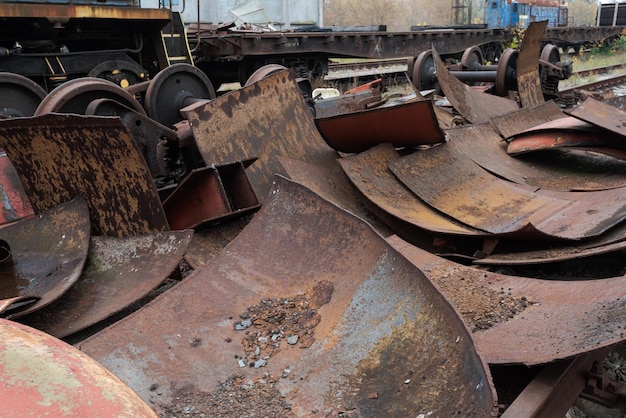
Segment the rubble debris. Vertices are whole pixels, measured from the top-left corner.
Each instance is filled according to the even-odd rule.
[[[317,308],[329,302],[334,288],[333,283],[326,281],[319,281],[310,292],[290,297],[276,298],[264,298],[257,305],[250,307],[240,315],[241,320],[235,324],[235,330],[245,330],[252,327],[242,339],[242,343],[247,361],[254,360],[254,368],[262,367],[266,363],[258,363],[272,357],[277,352],[281,350],[281,344],[284,339],[290,345],[298,344],[299,348],[308,348],[315,340],[314,327],[322,320]]]

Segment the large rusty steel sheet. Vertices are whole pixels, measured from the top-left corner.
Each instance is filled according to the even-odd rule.
[[[35,217],[23,219],[0,229],[0,238],[9,244],[12,256],[0,266],[0,300],[21,296],[38,297],[37,301],[16,312],[6,311],[3,315],[10,319],[17,318],[51,304],[71,288],[79,278],[87,258],[90,238],[90,223],[87,205],[83,199],[77,198]]]
[[[504,275],[468,267],[446,260],[405,242],[397,237],[389,237],[388,242],[427,275],[456,308],[470,325],[480,316],[490,315],[491,307],[523,302],[527,305],[517,313],[511,312],[511,318],[503,322],[494,323],[491,327],[474,329],[474,334],[479,351],[490,364],[524,364],[529,366],[548,363],[626,341],[624,326],[626,322],[626,277],[578,281],[543,280]],[[487,308],[484,312],[479,311],[481,307]]]
[[[279,161],[290,179],[297,183],[306,187],[324,199],[349,212],[367,222],[382,236],[388,236],[392,234],[390,225],[400,228],[406,225],[398,225],[391,219],[387,219],[384,215],[374,210],[366,199],[360,195],[341,168],[339,164],[321,166],[299,160],[279,156]]]
[[[486,170],[508,180],[518,184],[525,184],[536,188],[561,191],[593,191],[624,187],[626,183],[626,165],[604,158],[578,155],[567,153],[558,155],[552,154],[544,158],[523,159],[511,158],[507,153],[507,145],[493,129],[489,124],[473,124],[445,131],[448,141],[452,142],[468,157]],[[562,137],[564,133],[554,134]]]
[[[383,144],[352,156],[341,158],[339,162],[345,173],[356,187],[373,203],[386,212],[413,225],[429,231],[448,234],[466,236],[487,236],[487,233],[462,224],[435,210],[415,195],[395,177],[388,167],[389,162],[397,160],[400,156],[392,144]]]
[[[624,138],[614,134],[604,134],[569,131],[563,131],[561,132],[540,132],[532,134],[524,134],[513,139],[508,145],[506,151],[510,156],[516,156],[531,152],[556,149],[561,148],[590,149],[597,148],[597,152],[601,153],[609,147],[622,147],[624,144]]]
[[[183,257],[191,241],[193,231],[186,230],[131,237],[92,237],[89,249],[88,261],[80,279],[65,294],[48,306],[31,314],[20,318],[20,322],[45,332],[58,338],[62,338],[87,328],[123,310],[142,298],[164,281],[171,274]]]
[[[34,211],[16,171],[13,165],[4,151],[0,151],[0,202],[2,206],[0,213],[0,225],[33,215]]]
[[[580,193],[547,191],[540,193],[527,186],[515,184],[494,176],[469,159],[455,141],[450,141],[445,144],[422,151],[418,151],[389,163],[389,167],[400,180],[420,198],[438,210],[472,227],[496,234],[511,234],[519,237],[554,238],[574,240],[598,236],[626,218],[626,193],[612,190]]]
[[[336,157],[336,152],[327,146],[314,125],[312,113],[305,103],[293,74],[288,71],[280,71],[246,87],[221,96],[210,102],[194,108],[189,108],[185,111],[193,132],[196,143],[206,165],[225,165],[258,157],[258,160],[247,169],[249,179],[259,199],[265,199],[270,189],[274,173],[284,174],[276,156],[281,156],[300,159],[321,164]]]
[[[444,94],[455,110],[469,122],[474,123],[489,122],[492,117],[502,115],[510,112],[519,109],[517,103],[512,100],[500,97],[476,90],[460,81],[459,79],[450,73],[436,51],[432,50],[438,81]]]
[[[17,118],[0,121],[0,147],[4,148],[18,173],[35,212],[40,213],[80,195],[87,201],[94,235],[123,236],[160,232],[169,228],[155,185],[145,161],[139,152],[129,132],[118,118],[54,114],[48,114],[30,118]]]
[[[542,39],[546,29],[548,21],[543,19],[543,21],[531,22],[525,30],[519,52],[517,63],[517,75],[518,93],[522,107],[532,107],[544,102],[544,99],[539,72],[539,58],[541,51],[541,47]]]
[[[410,147],[422,145],[429,145],[444,142],[444,136],[439,126],[437,118],[433,109],[433,102],[429,100],[416,100],[395,104],[391,106],[384,106],[332,116],[315,118],[315,124],[325,141],[335,150],[346,153],[360,152],[382,143],[391,143],[399,147]]]
[[[495,116],[491,118],[491,123],[493,124],[504,139],[508,139],[517,135],[525,131],[530,127],[534,127],[552,121],[562,119],[567,117],[554,101],[549,101],[530,107],[525,107],[500,116]]]
[[[181,393],[212,392],[223,382],[237,374],[245,380],[271,379],[295,416],[335,416],[344,413],[357,413],[362,417],[403,416],[430,413],[434,416],[491,416],[495,413],[496,397],[487,368],[473,347],[470,333],[451,306],[421,272],[395,251],[364,222],[319,197],[310,190],[277,175],[274,185],[264,205],[238,237],[204,268],[199,270],[134,314],[82,342],[81,349],[113,372],[158,410]],[[257,306],[271,306],[293,295],[306,298],[299,306],[317,308],[316,320],[308,327],[309,335],[302,337],[304,345],[287,345],[278,332],[279,351],[263,356],[263,367],[246,367],[258,361],[245,355],[246,330],[256,340],[255,325],[238,332],[234,327],[245,328],[246,311]],[[275,333],[286,317],[268,307]],[[264,320],[254,315],[248,318],[259,326]]]
[[[571,116],[592,124],[619,135],[626,137],[626,116],[626,112],[615,107],[592,98],[588,98],[575,108],[568,112]],[[624,137],[624,146],[626,146],[626,139]]]
[[[0,377],[3,383],[0,387],[0,397],[2,401],[2,415],[8,417],[41,417],[45,416],[66,417],[99,417],[110,416],[131,418],[156,417],[155,412],[118,378],[95,361],[75,348],[49,335],[35,329],[0,318]]]

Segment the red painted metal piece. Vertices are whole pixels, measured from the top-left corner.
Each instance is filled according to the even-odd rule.
[[[49,335],[29,327],[0,318],[0,377],[3,383],[0,387],[0,397],[2,401],[2,415],[16,417],[35,416],[78,416],[150,417],[157,417],[153,410],[116,377],[95,361],[75,348]]]
[[[251,379],[282,375],[288,367],[295,378],[278,378],[275,384],[296,416],[336,415],[352,409],[369,416],[404,416],[432,412],[432,416],[492,416],[496,408],[496,397],[486,366],[473,348],[470,333],[450,305],[420,271],[398,254],[368,225],[303,187],[278,176],[265,204],[239,236],[203,269],[198,270],[135,314],[82,342],[81,349],[107,367],[158,409],[174,399],[180,390],[210,392],[235,373]],[[245,332],[233,329],[242,320],[239,315],[263,300],[307,293],[322,281],[333,287],[328,302],[319,307],[319,321],[313,329],[314,341],[307,348],[284,345],[260,368],[239,366],[236,355],[243,354]],[[159,393],[149,391],[155,383],[160,389]]]
[[[20,177],[36,214],[48,210],[79,195],[87,201],[94,235],[125,236],[158,232],[169,229],[153,179],[145,161],[139,152],[128,130],[118,118],[56,114],[48,114],[37,117],[0,120],[0,144],[6,151]]]
[[[246,175],[246,168],[256,160],[252,159],[241,162],[220,166],[209,167],[193,170],[166,199],[163,204],[171,229],[176,230],[191,228],[197,228],[207,224],[243,216],[257,210],[261,205]]]
[[[519,299],[524,298],[528,306],[505,322],[501,322],[489,328],[476,330],[473,334],[479,351],[490,364],[524,364],[529,366],[549,363],[556,360],[563,359],[623,342],[626,338],[623,327],[626,322],[626,276],[604,279],[573,281],[544,280],[504,275],[468,267],[446,260],[403,241],[396,236],[386,239],[391,245],[420,269],[438,286],[459,312],[473,312],[473,299],[466,294],[490,295],[498,306],[504,295]],[[469,286],[465,293],[458,293],[458,286],[449,286],[455,279]],[[472,320],[471,316],[463,316],[469,324]]]
[[[376,145],[389,142],[399,147],[405,147],[440,143],[445,140],[436,118],[431,100],[413,100],[404,103],[387,105],[361,111],[315,119],[315,123],[325,141],[335,150],[348,153],[364,151]]]
[[[514,156],[530,152],[551,149],[573,147],[585,147],[585,149],[593,149],[590,147],[599,147],[599,148],[615,146],[622,147],[626,146],[626,141],[624,137],[612,134],[605,134],[591,133],[576,131],[559,131],[555,132],[542,132],[531,134],[524,134],[515,138],[507,145],[507,154]]]
[[[126,308],[146,295],[164,281],[174,270],[182,259],[191,241],[193,231],[187,230],[165,232],[156,234],[124,238],[114,237],[92,237],[89,252],[89,261],[80,278],[73,286],[56,301],[42,309],[29,315],[19,318],[20,322],[43,331],[58,338],[63,338],[95,324]]]
[[[87,258],[90,235],[90,223],[87,205],[82,198],[76,199],[38,216],[20,221],[6,226],[0,229],[0,238],[10,244],[11,258],[0,265],[0,299],[19,297],[37,297],[37,301],[24,307],[17,312],[7,311],[3,315],[11,319],[20,317],[48,305],[63,295],[79,278]]]
[[[0,225],[15,221],[33,215],[34,211],[15,169],[5,152],[0,151],[0,198],[2,206],[0,213]]]

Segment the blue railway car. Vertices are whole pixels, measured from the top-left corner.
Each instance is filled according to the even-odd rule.
[[[517,1],[513,0],[485,0],[485,21],[489,28],[495,28],[518,27],[524,28],[534,21],[548,20],[548,27],[558,27],[567,26],[568,18],[568,10],[567,5],[564,1],[556,0],[521,0]]]

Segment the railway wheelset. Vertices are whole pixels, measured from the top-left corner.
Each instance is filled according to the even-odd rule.
[[[493,83],[493,93],[499,96],[507,96],[510,91],[517,91],[517,66],[519,50],[511,48],[504,50],[496,64],[487,64],[480,47],[475,46],[466,49],[460,60],[447,59],[446,64],[451,73],[466,84],[475,85],[486,83]],[[559,81],[569,78],[572,72],[571,62],[561,62],[559,50],[557,46],[548,43],[543,47],[539,60],[539,73],[544,94],[551,95],[557,95]],[[414,86],[421,91],[428,90],[440,91],[432,50],[421,52],[417,57],[408,59],[408,72]]]

